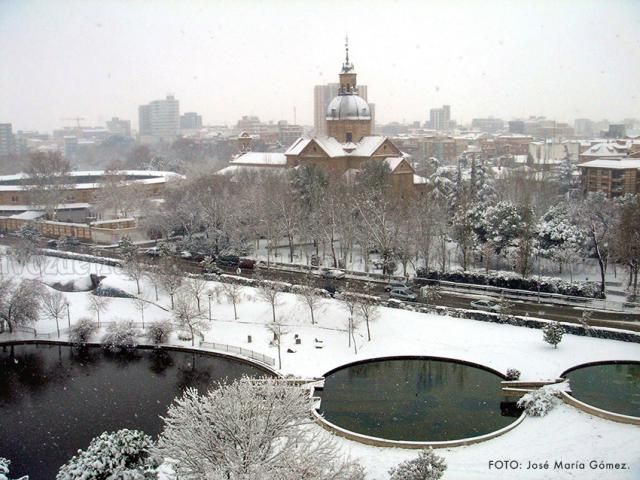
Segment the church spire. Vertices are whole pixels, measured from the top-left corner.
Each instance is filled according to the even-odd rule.
[[[342,68],[342,73],[346,73],[350,72],[354,69],[354,65],[349,61],[349,51],[348,36],[346,36],[345,39],[345,61]]]

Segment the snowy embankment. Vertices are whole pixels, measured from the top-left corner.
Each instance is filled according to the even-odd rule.
[[[338,300],[326,299],[316,311],[317,325],[311,325],[309,311],[294,294],[282,293],[278,295],[277,318],[286,325],[287,334],[283,336],[282,373],[311,377],[321,376],[329,370],[348,362],[381,356],[418,355],[446,357],[475,362],[503,372],[510,368],[521,370],[523,380],[539,380],[554,379],[571,366],[599,360],[640,360],[639,344],[566,335],[556,350],[542,341],[542,331],[532,329],[384,308],[379,309],[379,317],[371,323],[372,341],[367,341],[365,324],[360,324],[356,332],[358,355],[349,347],[346,330],[347,312]],[[566,478],[631,480],[640,477],[640,457],[636,446],[640,428],[600,419],[561,404],[546,417],[526,419],[520,426],[503,436],[477,445],[440,450],[450,466],[444,478],[453,480],[488,479],[562,479]],[[229,344],[253,350],[277,358],[277,349],[269,344],[273,335],[265,327],[272,319],[271,305],[259,300],[254,288],[243,287],[243,299],[237,306],[239,320],[234,320],[233,306],[220,291],[218,282],[208,282],[207,288],[212,290],[212,322],[204,337],[208,341]],[[67,281],[94,273],[107,276],[103,283],[136,294],[136,286],[117,267],[51,258],[42,276],[36,271],[14,272],[14,277],[38,278],[48,282]],[[403,460],[415,457],[415,451],[365,446],[339,438],[344,450],[365,465],[369,479],[387,479],[387,469]],[[124,319],[140,321],[140,313],[130,299],[112,299],[101,321]],[[89,292],[64,293],[70,304],[71,323],[83,316],[93,316],[89,308]],[[143,311],[147,322],[169,318],[170,298],[161,292],[158,302],[164,309],[151,305]],[[592,469],[589,464],[591,460],[627,464],[628,469]],[[507,459],[520,462],[517,471],[494,468],[489,462]],[[54,320],[42,320],[35,326],[40,333],[56,331]],[[155,303],[155,291],[149,282],[143,282],[143,296]],[[527,469],[528,462],[549,463],[549,469]],[[208,317],[208,298],[206,293],[201,296],[202,315]],[[554,468],[556,461],[577,464],[569,468]],[[175,333],[171,341],[184,346],[191,343],[178,340]],[[295,334],[301,339],[301,344],[295,344]],[[296,353],[286,353],[289,348]]]

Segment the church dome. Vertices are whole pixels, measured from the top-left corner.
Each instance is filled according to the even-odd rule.
[[[326,120],[371,120],[371,113],[369,105],[361,96],[351,94],[353,95],[340,95],[334,98],[327,107]]]

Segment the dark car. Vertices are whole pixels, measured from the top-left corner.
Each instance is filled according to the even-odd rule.
[[[239,262],[238,267],[242,269],[254,269],[256,264],[256,260],[248,258],[240,258]]]
[[[50,249],[57,249],[58,247],[58,242],[55,240],[48,240],[46,246]]]
[[[237,268],[240,263],[240,257],[233,255],[223,255],[225,256],[220,256],[216,258],[216,262],[219,267],[226,268]]]

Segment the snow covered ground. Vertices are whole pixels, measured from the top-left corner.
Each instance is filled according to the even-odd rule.
[[[433,355],[477,362],[503,372],[510,368],[520,369],[523,380],[554,379],[571,366],[598,360],[640,360],[640,345],[629,343],[566,335],[556,350],[542,341],[542,333],[538,330],[382,308],[379,317],[371,324],[372,340],[367,342],[365,324],[357,329],[358,354],[349,348],[346,330],[347,310],[336,300],[326,300],[316,312],[317,325],[311,326],[309,310],[292,294],[281,293],[276,314],[286,324],[288,333],[283,338],[282,373],[311,377],[320,376],[332,368],[351,361],[389,355]],[[490,479],[640,479],[640,427],[620,424],[594,417],[565,405],[560,405],[544,418],[527,418],[522,424],[503,436],[477,445],[440,450],[450,466],[445,477],[452,480]],[[208,288],[214,292],[212,306],[213,320],[205,336],[207,341],[229,344],[253,350],[277,358],[277,350],[268,344],[273,335],[264,326],[271,321],[271,306],[257,299],[256,291],[247,287],[243,288],[244,297],[238,308],[239,320],[234,320],[233,307],[219,292],[219,283],[209,282]],[[81,279],[93,273],[107,276],[102,285],[116,287],[135,295],[136,287],[118,268],[50,257],[42,276],[36,268],[19,271],[4,259],[2,271],[16,277],[39,278],[49,283]],[[416,456],[416,451],[365,446],[348,440],[338,439],[344,450],[363,464],[370,479],[386,479],[388,469],[399,462]],[[101,320],[131,319],[140,322],[140,313],[130,299],[113,299]],[[92,316],[89,307],[89,292],[64,293],[70,304],[71,323],[83,316]],[[161,293],[158,306],[150,305],[144,312],[146,322],[170,318],[168,296]],[[55,332],[55,321],[42,320],[35,325],[38,332]],[[491,464],[501,460],[515,460],[518,464],[517,471],[506,468],[499,469]],[[608,463],[626,463],[627,469],[598,469],[601,461]],[[150,283],[143,281],[143,296],[155,302],[154,291]],[[543,463],[549,461],[549,469],[526,469],[530,462]],[[205,293],[201,300],[203,316],[208,316],[208,299]],[[172,341],[177,344],[191,345],[174,336]],[[295,334],[301,338],[302,344],[295,345]],[[566,467],[558,469],[555,462],[560,462]],[[285,353],[288,347],[296,353]],[[61,326],[67,326],[65,317]]]

